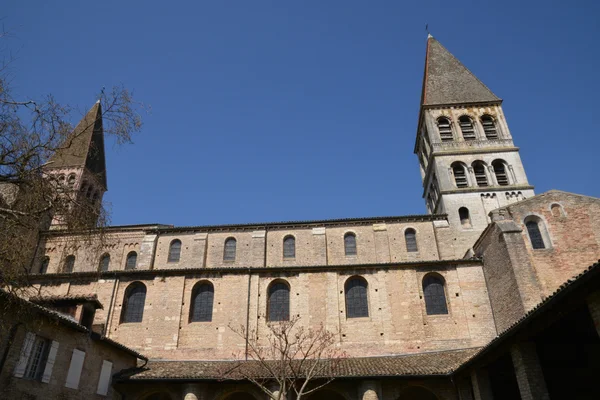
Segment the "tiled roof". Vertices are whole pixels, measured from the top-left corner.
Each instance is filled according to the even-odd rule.
[[[322,362],[338,364],[333,367],[333,375],[339,378],[364,377],[434,376],[439,375],[447,375],[478,351],[478,348],[381,357],[347,358],[334,362],[326,360]],[[132,381],[151,380],[241,380],[249,374],[258,378],[268,376],[263,372],[265,368],[255,361],[172,361],[150,360],[145,367],[129,370],[119,375],[119,379]]]
[[[96,294],[89,294],[87,295],[62,295],[42,296],[38,296],[32,297],[28,300],[33,303],[40,304],[66,303],[79,304],[86,302],[92,303],[98,308],[103,309],[103,305],[98,299]]]

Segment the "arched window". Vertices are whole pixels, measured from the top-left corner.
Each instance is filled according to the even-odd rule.
[[[561,205],[557,203],[555,203],[551,205],[551,213],[553,217],[564,217],[565,215],[564,211]]]
[[[345,292],[346,312],[347,318],[369,317],[368,306],[368,296],[367,289],[368,285],[366,280],[364,278],[357,276],[358,277],[353,277],[347,280],[345,284]]]
[[[470,117],[466,116],[461,116],[459,119],[459,123],[464,140],[475,140],[476,138],[474,126],[472,121]]]
[[[144,309],[146,293],[146,286],[140,282],[134,282],[128,286],[125,292],[121,316],[121,323],[142,322],[143,318]]]
[[[134,251],[132,251],[128,253],[126,260],[125,270],[131,270],[136,269],[137,263],[137,253]]]
[[[290,297],[289,293],[290,291],[289,286],[283,281],[274,281],[269,287],[268,292],[267,321],[288,321],[290,317],[290,304],[289,306]]]
[[[418,250],[416,235],[416,231],[412,228],[409,228],[405,230],[405,236],[406,248],[408,252],[417,252]]]
[[[39,271],[40,274],[46,274],[47,272],[50,260],[50,258],[45,256],[41,264]]]
[[[224,247],[224,251],[223,260],[226,261],[234,261],[236,257],[236,243],[237,243],[235,238],[227,238],[225,242]]]
[[[110,256],[109,254],[105,254],[101,257],[99,265],[99,270],[100,272],[104,272],[109,270],[110,262]]]
[[[170,243],[170,244],[168,256],[168,262],[179,262],[180,258],[181,250],[181,246],[182,244],[180,240],[176,239]]]
[[[283,243],[283,257],[286,258],[290,259],[291,258],[295,258],[295,240],[294,236],[290,235],[289,235],[284,238]]]
[[[76,178],[75,174],[70,174],[67,179],[67,184],[69,188],[73,188],[75,184]]]
[[[492,164],[496,178],[497,181],[499,185],[504,186],[509,185],[509,181],[506,169],[505,163],[501,160],[496,160],[492,162]]]
[[[481,121],[486,138],[490,140],[497,139],[498,137],[497,129],[494,120],[491,116],[487,115],[483,115],[481,118]]]
[[[70,255],[66,257],[64,265],[63,272],[68,273],[69,273],[73,272],[75,260],[75,256],[74,255]]]
[[[58,180],[59,184],[64,185],[65,183],[66,178],[64,174],[60,174],[62,175],[59,175]]]
[[[349,232],[344,235],[345,256],[353,256],[357,255],[357,251],[356,236],[353,232]]]
[[[449,119],[445,117],[440,117],[437,121],[440,137],[442,141],[452,141],[453,137],[451,123]]]
[[[191,322],[208,322],[212,321],[214,294],[214,286],[209,282],[203,281],[205,282],[200,282],[195,285],[192,291],[191,304],[189,320]]]
[[[459,188],[464,188],[469,186],[468,183],[465,166],[461,163],[459,162],[455,162],[451,165],[453,173],[456,187]]]
[[[436,274],[428,274],[423,279],[423,291],[427,314],[431,315],[448,314],[448,311],[444,286],[444,279],[440,276]]]
[[[525,223],[531,244],[533,249],[544,249],[550,247],[549,242],[549,237],[544,223],[539,217],[535,216],[530,216],[525,219]]]
[[[482,187],[486,187],[488,186],[488,182],[486,170],[486,165],[481,161],[477,161],[473,162],[472,166],[474,173],[477,186]]]
[[[458,211],[459,211],[459,216],[462,227],[469,228],[472,226],[471,223],[470,214],[468,208],[464,207],[460,207]]]

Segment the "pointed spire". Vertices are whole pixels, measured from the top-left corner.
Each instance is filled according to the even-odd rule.
[[[455,57],[431,35],[429,33],[427,43],[427,50],[421,104],[426,105],[458,104],[488,102],[498,102],[502,100],[495,95]]]
[[[97,175],[101,184],[107,189],[103,131],[102,122],[102,112],[99,100],[92,107],[71,133],[66,140],[49,160],[48,168],[83,167],[92,173]]]

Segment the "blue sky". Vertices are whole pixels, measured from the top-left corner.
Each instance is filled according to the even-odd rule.
[[[4,0],[2,10],[3,24],[15,34],[3,44],[19,56],[12,66],[14,92],[28,98],[53,93],[59,101],[77,106],[83,111],[91,107],[100,88],[122,83],[135,91],[137,99],[153,107],[133,145],[121,147],[107,146],[108,192],[104,199],[112,203],[112,224],[162,223],[188,225],[337,218],[425,213],[418,163],[413,150],[423,71],[427,22],[433,35],[502,99],[513,138],[519,147],[528,177],[538,194],[552,188],[600,197],[597,162],[600,133],[596,119],[600,87],[598,54],[600,2],[596,1],[423,1],[205,1],[195,2],[133,1],[40,1]]]

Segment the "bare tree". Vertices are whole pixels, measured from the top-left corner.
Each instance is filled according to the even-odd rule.
[[[239,361],[222,374],[224,378],[235,376],[241,377],[251,382],[255,385],[273,400],[288,400],[288,394],[294,393],[296,400],[301,400],[303,396],[307,396],[324,387],[334,380],[339,368],[340,362],[346,355],[336,347],[336,334],[327,330],[321,325],[316,329],[301,327],[299,317],[294,317],[288,321],[273,322],[267,323],[267,334],[263,339],[259,338],[256,330],[247,330],[245,326],[235,327],[230,326],[231,330],[247,341],[247,350],[237,355]]]

